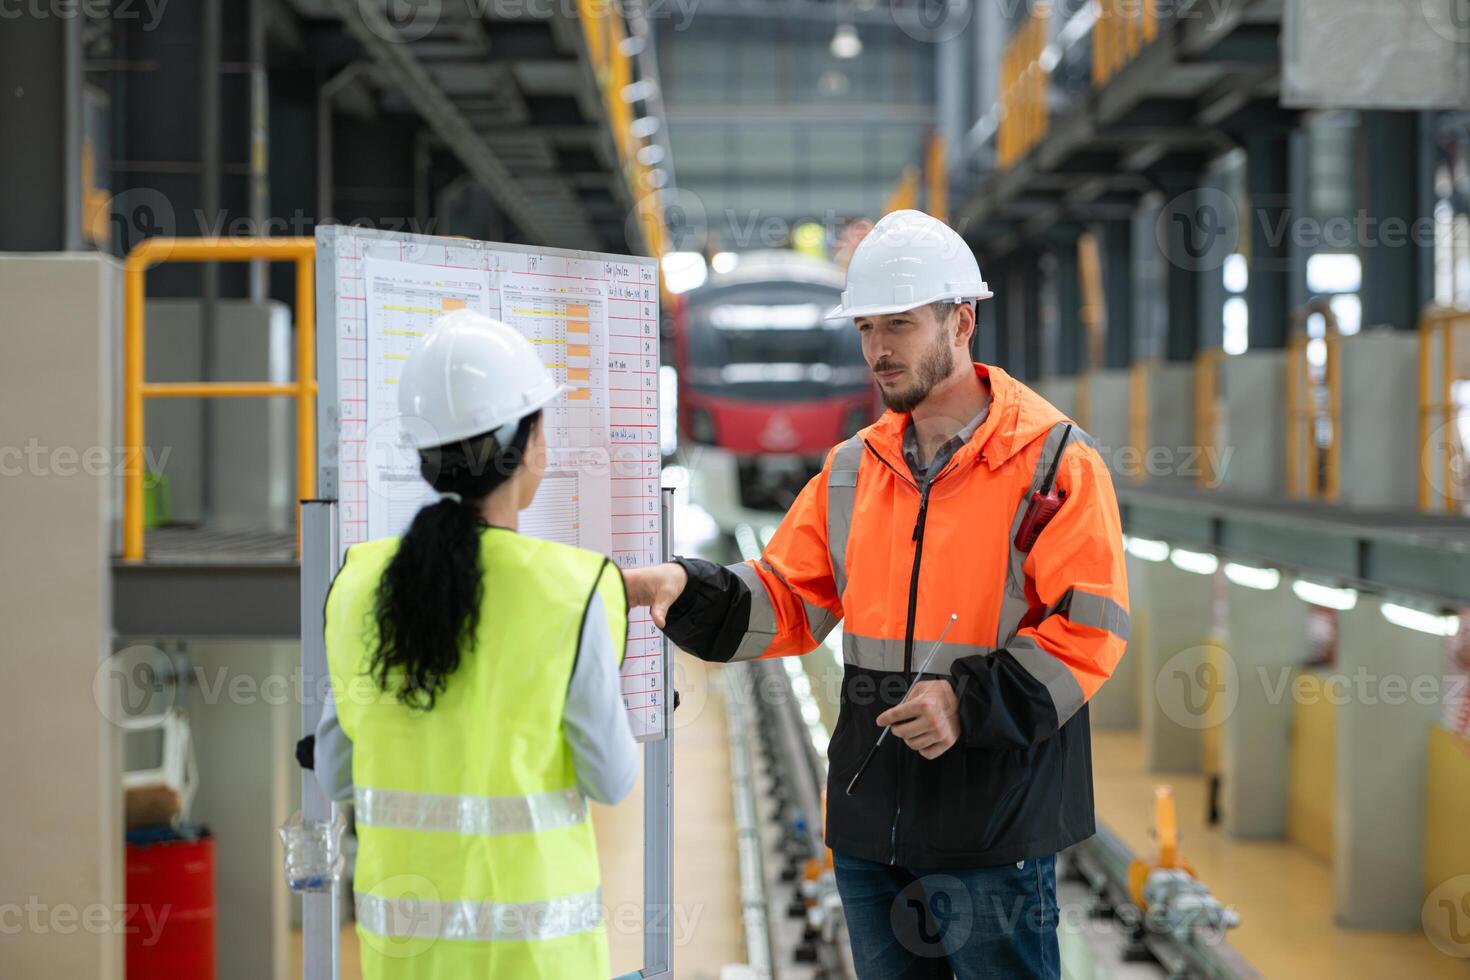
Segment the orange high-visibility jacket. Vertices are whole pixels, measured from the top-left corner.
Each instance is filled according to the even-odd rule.
[[[996,367],[975,365],[993,398],[986,419],[922,491],[902,457],[902,437],[910,416],[890,412],[830,452],[821,471],[802,490],[759,560],[725,567],[680,557],[692,581],[669,612],[667,634],[691,652],[710,660],[743,660],[808,653],[841,621],[844,668],[841,711],[829,748],[828,846],[853,856],[911,867],[981,867],[1042,857],[1094,833],[1087,702],[1117,666],[1128,636],[1128,599],[1118,510],[1108,470],[1090,438],[1041,397]],[[925,760],[895,737],[885,741],[850,797],[846,787],[881,731],[874,719],[901,697],[953,612],[959,616],[925,674],[949,678],[958,695],[963,730],[960,743],[935,760]],[[1013,544],[1031,498],[1061,446],[1054,482],[1065,501],[1027,552]]]

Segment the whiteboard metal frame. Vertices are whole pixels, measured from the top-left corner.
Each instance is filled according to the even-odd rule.
[[[316,229],[317,377],[317,485],[320,499],[301,502],[302,553],[301,564],[301,663],[305,694],[302,707],[302,736],[313,734],[323,708],[313,699],[318,680],[327,676],[324,636],[324,605],[341,560],[337,507],[339,491],[339,400],[337,348],[336,240],[346,235],[417,244],[444,244],[431,236],[404,234],[330,224]],[[644,966],[627,977],[661,980],[672,979],[673,753],[673,646],[666,637],[663,641],[662,731],[644,741]],[[303,980],[340,980],[341,889],[303,895]],[[455,246],[598,261],[647,261],[642,257],[456,239]],[[312,772],[302,771],[303,819],[330,820],[337,805],[326,799]],[[661,488],[661,539],[663,561],[671,557],[673,525],[672,488]]]

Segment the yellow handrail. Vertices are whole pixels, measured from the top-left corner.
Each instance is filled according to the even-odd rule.
[[[1048,96],[1050,72],[1044,65],[1043,54],[1049,34],[1050,9],[1039,5],[1013,33],[1003,48],[1000,66],[1000,110],[996,138],[998,169],[1009,169],[1045,136],[1049,126]]]
[[[1438,415],[1444,435],[1440,442],[1441,509],[1447,513],[1455,513],[1459,501],[1454,476],[1454,460],[1455,442],[1450,431],[1455,421],[1452,389],[1455,379],[1455,331],[1457,327],[1470,326],[1470,308],[1429,307],[1422,313],[1419,326],[1419,443],[1420,447],[1419,504],[1421,511],[1434,510],[1432,499],[1432,458],[1433,417]],[[1441,336],[1439,390],[1435,393],[1432,366],[1432,345],[1436,332]]]
[[[1195,398],[1194,424],[1196,445],[1200,452],[1201,465],[1196,477],[1196,484],[1203,488],[1213,487],[1220,476],[1215,470],[1218,429],[1220,415],[1219,396],[1219,373],[1224,354],[1221,348],[1207,348],[1198,351],[1194,362]]]
[[[1336,502],[1340,495],[1341,401],[1340,362],[1340,336],[1337,320],[1326,297],[1309,303],[1296,313],[1286,349],[1286,490],[1288,495]],[[1321,389],[1312,384],[1306,354],[1309,338],[1304,327],[1312,314],[1321,314],[1324,319],[1325,360]],[[1320,418],[1328,422],[1329,436],[1324,445],[1318,445],[1316,430]],[[1319,389],[1325,393],[1326,406],[1320,410],[1316,403]]]
[[[1129,411],[1129,442],[1137,454],[1138,468],[1131,476],[1133,482],[1144,482],[1148,476],[1146,460],[1149,448],[1151,415],[1149,405],[1151,375],[1157,363],[1155,359],[1144,359],[1134,363],[1130,370]]]
[[[296,398],[298,499],[309,499],[315,494],[315,344],[314,239],[307,237],[288,238],[153,238],[143,241],[128,254],[124,268],[124,305],[123,436],[125,454],[122,558],[128,561],[141,561],[144,553],[144,476],[142,460],[145,397],[251,397],[290,396]],[[146,271],[162,262],[243,261],[252,260],[293,261],[296,265],[296,379],[294,383],[209,382],[189,383],[147,383],[144,376]],[[300,529],[298,520],[298,556],[300,547]]]

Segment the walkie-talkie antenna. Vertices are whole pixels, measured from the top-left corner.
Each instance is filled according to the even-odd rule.
[[[1055,477],[1058,465],[1072,428],[1072,423],[1067,423],[1053,458],[1047,471],[1040,489],[1041,493],[1046,494],[1051,490]]]

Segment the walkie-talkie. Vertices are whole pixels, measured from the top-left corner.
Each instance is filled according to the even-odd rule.
[[[1058,464],[1070,434],[1072,423],[1067,423],[1054,456],[1039,489],[1031,494],[1028,506],[1014,540],[1014,546],[1019,551],[1028,553],[1041,533],[1066,500],[1066,491],[1053,488]]]

